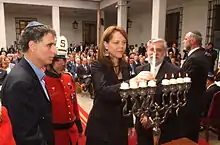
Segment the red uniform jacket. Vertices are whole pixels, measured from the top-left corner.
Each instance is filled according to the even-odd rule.
[[[78,105],[75,91],[76,89],[71,75],[69,74],[62,74],[60,78],[50,75],[46,72],[46,75],[44,79],[49,94],[51,98],[52,108],[53,121],[55,132],[55,145],[69,145],[71,139],[72,144],[75,145],[78,140],[79,136],[78,132],[82,132],[82,128],[81,130],[79,126],[77,130],[77,126],[80,121],[80,125],[81,125],[79,113],[78,109]]]
[[[0,124],[0,145],[16,145],[13,137],[12,129],[10,120],[8,116],[8,113],[5,107],[0,108],[3,110],[1,110],[2,112],[2,116],[0,116],[1,119],[0,120],[1,121]]]

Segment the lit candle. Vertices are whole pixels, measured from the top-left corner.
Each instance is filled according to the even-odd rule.
[[[186,77],[184,77],[184,82],[186,83],[190,83],[191,82],[191,78],[187,76],[189,75],[186,73]]]
[[[180,84],[184,83],[184,79],[181,77],[181,73],[179,71],[179,77],[177,79],[177,83]]]
[[[167,78],[167,74],[165,74],[164,79],[162,81],[162,85],[169,85],[170,83],[168,79]]]
[[[155,73],[156,63],[156,47],[154,43],[154,49],[152,61],[151,72],[153,75],[153,77],[155,77]]]
[[[172,78],[170,80],[170,84],[175,84],[173,85],[177,84],[177,80],[174,78],[174,74],[172,74]]]

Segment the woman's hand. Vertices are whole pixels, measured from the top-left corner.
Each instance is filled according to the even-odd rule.
[[[138,75],[133,78],[138,82],[145,81],[153,80],[156,78],[154,78],[152,73],[148,71],[141,71]]]

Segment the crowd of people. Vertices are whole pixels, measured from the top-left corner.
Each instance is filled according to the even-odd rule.
[[[82,45],[72,44],[68,47],[67,39],[62,36],[56,38],[56,34],[54,30],[38,22],[31,22],[24,30],[21,35],[19,41],[20,51],[16,50],[12,47],[6,51],[2,48],[0,57],[1,67],[0,75],[2,87],[1,94],[1,99],[3,106],[3,117],[0,112],[0,123],[4,122],[8,119],[9,130],[11,145],[17,144],[18,145],[73,145],[78,144],[78,140],[83,131],[79,115],[76,90],[76,83],[78,83],[83,90],[89,92],[90,97],[94,99],[93,106],[89,115],[85,132],[87,138],[86,145],[128,145],[128,137],[133,135],[135,129],[137,133],[137,145],[152,145],[156,143],[162,144],[175,139],[186,137],[195,142],[198,142],[201,117],[207,116],[207,110],[209,110],[213,95],[220,90],[219,88],[208,94],[208,90],[214,86],[218,87],[214,82],[220,78],[220,71],[215,71],[215,64],[217,57],[217,53],[213,48],[213,44],[209,43],[206,49],[202,47],[202,36],[200,32],[196,31],[191,31],[187,33],[184,39],[184,53],[180,53],[176,43],[169,47],[164,39],[158,38],[152,39],[147,42],[145,46],[142,42],[139,48],[136,44],[134,48],[128,46],[128,36],[124,29],[118,26],[111,26],[106,29],[103,34],[99,45]],[[187,73],[192,80],[192,84],[187,96],[187,105],[180,110],[179,115],[174,114],[163,123],[161,127],[162,133],[160,139],[153,138],[152,128],[147,127],[149,116],[145,115],[136,118],[135,124],[133,121],[133,115],[125,116],[122,115],[122,107],[119,89],[122,82],[137,81],[135,82],[157,80],[157,88],[155,98],[156,103],[161,104],[161,81],[166,73],[170,78],[172,74],[178,75],[179,71],[183,74]],[[156,53],[156,68],[153,67],[153,53]],[[152,69],[154,69],[155,74],[152,74]],[[129,104],[128,108],[132,109]]]

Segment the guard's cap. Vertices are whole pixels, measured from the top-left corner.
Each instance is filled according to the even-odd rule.
[[[67,54],[68,48],[68,42],[66,37],[65,36],[61,36],[57,38],[56,46],[57,48],[57,55],[54,57],[59,58],[68,58]]]

